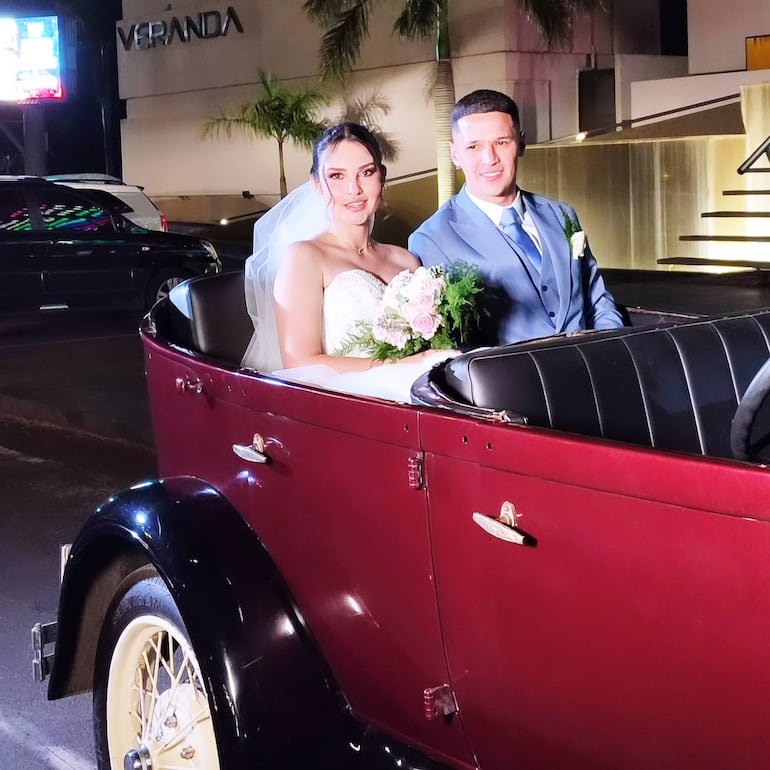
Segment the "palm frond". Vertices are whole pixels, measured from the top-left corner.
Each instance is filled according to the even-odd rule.
[[[308,18],[323,26],[329,26],[335,22],[338,17],[348,11],[351,5],[355,0],[306,0],[303,4],[303,9]]]
[[[527,15],[539,28],[544,38],[549,44],[554,42],[563,43],[570,41],[576,15],[595,10],[604,10],[606,6],[606,0],[520,0],[521,7]]]
[[[573,12],[580,12],[584,13],[599,10],[605,12],[609,9],[608,0],[571,0],[570,4],[573,8]]]
[[[394,30],[400,39],[417,40],[436,37],[437,27],[441,6],[446,4],[446,0],[405,0],[403,10],[396,20]]]
[[[243,105],[239,112],[222,112],[219,116],[210,119],[203,124],[201,128],[201,135],[204,137],[213,137],[219,135],[223,135],[230,139],[235,133],[251,133],[252,120],[248,114],[247,105]]]
[[[387,163],[396,161],[401,150],[401,143],[390,133],[382,131],[378,126],[371,129],[380,147],[383,160]]]
[[[343,104],[340,120],[358,123],[368,126],[376,123],[378,114],[386,115],[391,111],[390,103],[387,98],[377,91],[373,91],[367,97],[359,97],[352,100],[346,97]]]
[[[282,84],[269,72],[261,71],[258,76],[263,93],[254,102],[244,103],[237,111],[226,111],[204,123],[200,131],[204,137],[222,134],[231,138],[236,132],[260,138],[274,138],[282,142],[288,139],[304,147],[310,146],[326,125],[315,117],[316,110],[329,102],[328,96],[321,89],[311,86],[288,87]]]
[[[275,88],[279,86],[278,82],[271,71],[260,70],[259,75],[259,80],[265,94],[268,98],[272,98]]]
[[[325,79],[333,78],[341,79],[352,70],[354,62],[358,56],[363,42],[369,35],[369,19],[371,0],[355,0],[348,8],[337,14],[327,26],[329,27],[322,38],[319,55],[321,76]]]
[[[377,91],[373,91],[368,96],[351,99],[347,96],[344,97],[343,107],[339,117],[340,122],[347,121],[361,124],[367,127],[374,136],[380,147],[384,161],[389,162],[396,160],[401,148],[400,144],[393,135],[384,131],[378,123],[378,114],[386,115],[391,111],[390,103],[387,98]]]

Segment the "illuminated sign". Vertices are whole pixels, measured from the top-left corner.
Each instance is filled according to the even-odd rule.
[[[13,17],[1,16],[0,21],[0,101],[21,103],[52,99],[58,100],[63,98],[59,33],[59,21],[57,16],[39,16]]]
[[[193,38],[210,39],[226,36],[233,26],[239,33],[243,33],[243,27],[233,7],[228,7],[224,14],[215,10],[202,12],[193,17],[187,15],[182,19],[175,16],[168,20],[160,20],[148,21],[132,24],[127,31],[119,26],[117,30],[124,49],[128,51],[135,47],[139,49],[150,49],[159,45],[167,46],[176,41],[185,43],[190,42]]]

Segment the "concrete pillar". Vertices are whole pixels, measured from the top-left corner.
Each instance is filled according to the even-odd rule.
[[[46,138],[44,116],[44,106],[40,104],[26,104],[22,106],[23,116],[25,174],[43,176],[46,172]]]

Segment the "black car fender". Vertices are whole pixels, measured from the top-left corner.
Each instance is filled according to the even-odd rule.
[[[115,590],[141,565],[152,564],[168,586],[188,630],[210,694],[212,716],[224,768],[253,767],[255,757],[283,757],[306,740],[311,744],[328,730],[337,746],[347,737],[343,704],[274,564],[257,537],[225,498],[205,483],[193,478],[175,478],[142,484],[110,499],[91,516],[72,545],[61,588],[55,658],[49,686],[49,699],[92,688],[94,654],[103,621],[122,593]]]
[[[257,536],[220,492],[195,477],[179,477],[142,483],[109,499],[88,519],[71,547],[61,587],[55,655],[48,693],[50,700],[92,689],[95,655],[102,623],[128,587],[131,574],[150,563],[166,583],[188,631],[211,699],[211,713],[223,770],[253,768],[256,762],[270,767],[363,768],[438,768],[442,765],[354,719],[273,560]]]

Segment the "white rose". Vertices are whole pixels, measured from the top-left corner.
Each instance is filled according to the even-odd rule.
[[[571,252],[573,259],[581,259],[584,255],[586,244],[586,237],[584,231],[580,230],[572,234],[570,241],[571,247]]]

